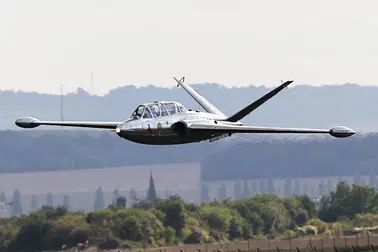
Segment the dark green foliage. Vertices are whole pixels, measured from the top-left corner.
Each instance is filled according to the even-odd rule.
[[[121,196],[117,198],[115,206],[119,208],[126,208],[127,199],[123,196]]]
[[[23,225],[17,235],[14,241],[9,245],[10,249],[16,251],[20,250],[29,251],[39,251],[43,249],[43,244],[46,236],[52,227],[52,224],[46,222],[42,222],[36,221],[36,222]]]
[[[111,250],[119,248],[120,245],[117,239],[106,239],[106,240],[101,242],[98,246],[99,249],[104,250]]]
[[[305,225],[305,224],[308,220],[309,219],[309,215],[307,211],[303,209],[298,209],[296,212],[295,216],[294,217],[295,222],[298,226],[302,226]]]
[[[300,203],[300,205],[302,209],[306,210],[307,213],[309,218],[311,219],[316,217],[318,215],[317,211],[316,204],[308,195],[301,195],[296,197],[296,198]]]
[[[344,182],[342,182],[337,185],[335,191],[330,192],[329,196],[324,196],[321,198],[320,205],[319,215],[322,220],[327,221],[336,221],[343,218],[353,218],[356,214],[361,213],[378,213],[378,194],[373,188],[366,186],[360,186],[354,185],[350,186]]]
[[[198,229],[193,229],[190,234],[184,241],[185,244],[200,244],[205,242],[206,241],[204,236],[200,230]]]
[[[58,250],[65,244],[67,249],[74,247],[78,243],[84,243],[88,240],[102,249],[120,249],[124,243],[139,247],[149,247],[168,246],[180,243],[192,244],[210,242],[221,242],[229,240],[250,239],[254,237],[263,235],[267,237],[288,237],[288,234],[307,235],[315,234],[313,225],[319,234],[324,234],[329,231],[343,233],[339,226],[350,227],[376,225],[378,217],[378,199],[378,193],[372,187],[351,185],[341,183],[328,195],[324,195],[320,201],[318,214],[316,202],[304,195],[298,195],[287,197],[279,197],[273,194],[257,194],[246,199],[234,201],[227,200],[221,201],[216,200],[198,205],[191,203],[185,203],[179,196],[172,196],[167,199],[158,199],[152,204],[148,201],[143,201],[142,205],[134,204],[134,208],[124,208],[124,201],[122,196],[118,197],[118,205],[88,213],[69,213],[65,207],[45,206],[31,214],[3,220],[0,224],[0,246],[4,247],[10,251],[25,251]],[[336,221],[343,218],[343,222],[335,223],[326,223],[321,221]],[[303,233],[296,232],[298,226],[302,227]],[[345,230],[345,234],[351,231]]]
[[[179,235],[185,226],[187,218],[187,214],[185,210],[185,205],[184,201],[180,198],[175,196],[172,196],[167,199],[159,200],[155,206],[156,209],[159,210],[165,214],[163,221],[164,226],[169,226],[176,230],[176,234]]]

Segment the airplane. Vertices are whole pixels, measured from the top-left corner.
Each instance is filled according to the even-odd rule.
[[[139,105],[133,112],[129,118],[123,121],[117,122],[64,121],[45,121],[30,117],[20,117],[15,122],[16,125],[23,128],[34,128],[42,125],[59,126],[82,127],[114,130],[119,137],[139,144],[156,145],[172,145],[192,143],[204,141],[213,142],[240,133],[288,133],[311,134],[329,134],[334,137],[339,138],[344,138],[354,135],[356,131],[344,126],[336,126],[330,129],[293,128],[271,127],[252,126],[244,125],[239,121],[255,110],[268,100],[275,96],[282,90],[288,87],[293,81],[286,81],[263,96],[242,109],[231,115],[227,116],[212,104],[203,96],[189,85],[185,83],[185,76],[180,79],[172,77],[177,83],[177,87],[182,87],[205,111],[186,109],[183,105],[176,101],[156,101]]]

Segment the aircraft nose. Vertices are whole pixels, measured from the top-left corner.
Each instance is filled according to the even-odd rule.
[[[117,126],[115,131],[116,131],[117,134],[119,134],[122,130],[120,126]]]
[[[130,125],[126,123],[121,123],[123,124],[118,125],[115,130],[116,134],[120,136],[124,136],[126,134],[130,131]]]

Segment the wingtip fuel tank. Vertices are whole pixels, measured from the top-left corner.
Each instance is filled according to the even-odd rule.
[[[34,128],[40,126],[39,120],[35,118],[31,117],[19,117],[15,122],[15,123],[18,127],[25,128]]]
[[[330,135],[334,137],[341,138],[349,137],[357,133],[353,130],[347,127],[343,126],[336,126],[330,129]]]

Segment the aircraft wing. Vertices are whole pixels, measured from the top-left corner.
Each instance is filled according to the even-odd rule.
[[[228,134],[239,133],[293,133],[316,134],[329,134],[335,137],[347,137],[355,134],[355,131],[343,126],[337,126],[330,129],[325,129],[303,128],[295,128],[273,127],[249,126],[239,125],[225,124],[220,121],[216,123],[193,123],[186,126],[192,131],[214,133],[214,135]]]
[[[100,122],[78,121],[42,121],[35,118],[29,117],[20,117],[22,118],[18,118],[15,122],[16,125],[23,128],[33,128],[37,127],[41,125],[60,126],[82,127],[89,128],[113,129],[116,129],[117,126],[123,122]]]

